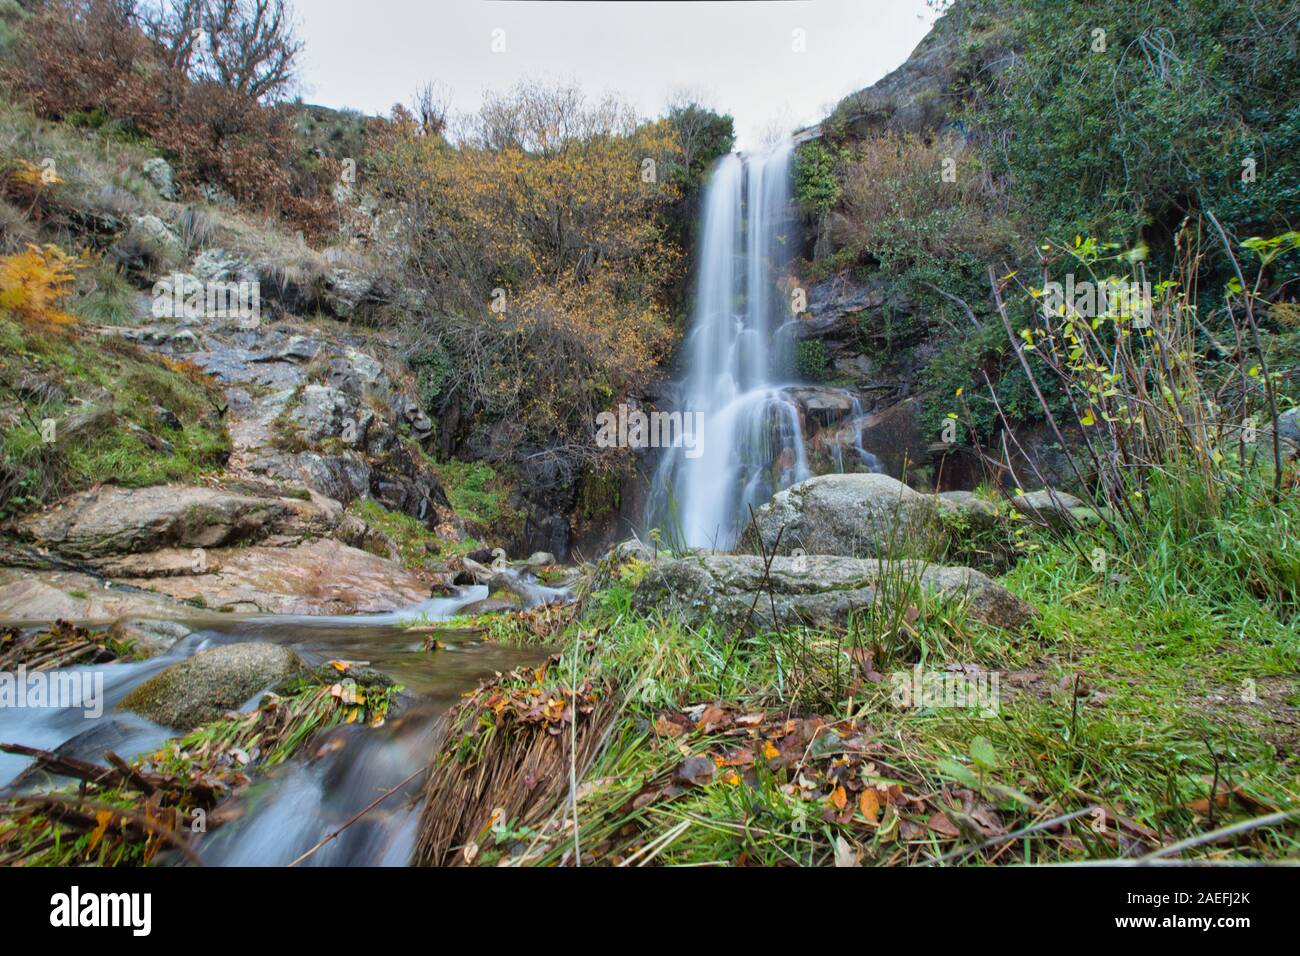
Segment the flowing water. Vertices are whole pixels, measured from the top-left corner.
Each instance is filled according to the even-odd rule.
[[[726,156],[718,162],[707,185],[698,240],[696,300],[684,352],[685,375],[675,390],[679,411],[703,413],[702,453],[691,459],[682,448],[667,449],[656,472],[647,522],[692,547],[732,547],[751,506],[756,507],[777,491],[809,476],[799,408],[784,392],[791,367],[789,337],[778,333],[791,317],[790,289],[784,286],[796,237],[789,185],[793,145],[787,142],[765,157]]]
[[[334,659],[365,661],[407,688],[393,717],[381,729],[346,724],[318,736],[303,755],[256,777],[250,787],[218,811],[228,822],[198,840],[197,853],[209,865],[284,865],[294,860],[429,760],[445,713],[466,692],[494,673],[543,660],[544,650],[509,648],[448,636],[445,649],[432,653],[423,651],[423,637],[401,626],[412,621],[449,619],[465,606],[487,596],[487,586],[474,586],[454,597],[433,599],[398,613],[341,617],[238,616],[190,623],[196,630],[159,657],[147,661],[93,665],[104,677],[103,715],[91,718],[80,708],[0,708],[0,742],[25,744],[100,763],[109,749],[128,759],[154,750],[177,733],[116,707],[139,684],[188,656],[221,643],[264,641],[289,645],[310,665]],[[406,865],[414,844],[418,813],[418,777],[304,861],[304,865]],[[31,763],[27,758],[0,753],[0,793]],[[565,596],[521,576],[514,584],[534,604]],[[19,781],[23,789],[61,783],[41,777]],[[242,709],[256,707],[257,696]]]

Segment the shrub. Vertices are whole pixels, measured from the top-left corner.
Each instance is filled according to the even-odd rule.
[[[795,364],[795,370],[802,379],[814,381],[820,380],[825,376],[829,363],[829,358],[824,343],[818,339],[810,339],[798,342]]]
[[[110,0],[51,0],[26,20],[22,34],[0,67],[0,77],[44,118],[73,121],[102,130],[111,128],[117,138],[147,138],[159,146],[176,167],[180,180],[196,189],[201,184],[217,185],[241,201],[303,230],[311,238],[322,239],[337,231],[338,215],[331,190],[338,177],[339,163],[328,159],[310,162],[298,151],[287,108],[263,106],[253,97],[213,82],[192,82],[182,71],[170,65],[132,19]]]
[[[35,326],[68,325],[76,320],[57,305],[71,290],[78,262],[54,245],[39,247],[32,245],[24,252],[0,258],[0,315],[11,315],[24,325]]]
[[[411,226],[409,271],[424,288],[431,312],[439,313],[416,337],[437,342],[448,361],[418,358],[414,364],[428,401],[456,395],[463,412],[496,422],[508,445],[527,448],[544,481],[568,482],[605,454],[593,443],[594,416],[645,381],[673,339],[667,300],[681,273],[682,254],[666,234],[664,217],[682,193],[669,176],[650,182],[640,176],[644,159],[654,158],[660,171],[681,162],[682,151],[671,122],[638,123],[631,110],[616,100],[589,101],[574,88],[521,85],[507,94],[490,96],[458,145],[424,134],[406,111],[398,111],[369,163],[370,177],[406,208]]]
[[[793,174],[795,198],[806,211],[816,215],[821,215],[829,211],[840,196],[841,188],[836,175],[836,157],[821,141],[813,140],[800,146],[796,152]]]

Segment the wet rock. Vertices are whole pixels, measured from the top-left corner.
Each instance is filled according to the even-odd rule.
[[[786,390],[786,394],[797,404],[807,417],[816,420],[819,424],[828,425],[838,422],[850,414],[853,408],[854,396],[845,389],[817,386],[800,386]]]
[[[752,555],[699,554],[653,564],[634,592],[634,606],[643,612],[669,611],[699,625],[713,619],[733,628],[746,624],[752,606],[754,627],[773,627],[772,608],[775,604],[778,627],[799,624],[811,626],[845,625],[852,614],[876,602],[882,579],[917,581],[922,592],[946,599],[963,601],[970,617],[996,627],[1013,628],[1025,624],[1038,613],[1031,606],[979,572],[968,568],[933,566],[914,561],[891,562],[823,555],[774,558],[770,572],[771,596],[764,583],[762,558]]]
[[[464,606],[459,613],[463,615],[478,615],[494,613],[505,613],[523,610],[523,604],[519,597],[509,592],[504,592],[499,595],[483,599]]]
[[[240,643],[211,648],[173,666],[138,687],[123,699],[121,706],[163,725],[182,730],[189,730],[219,718],[227,711],[237,709],[258,693],[285,679],[305,670],[303,663],[292,650],[279,645],[266,643]]]
[[[790,554],[795,548],[811,554],[877,557],[893,551],[892,557],[922,551],[929,535],[934,533],[937,507],[929,496],[923,495],[884,474],[829,474],[808,479],[780,492],[756,511],[755,522],[768,552],[776,545],[779,554]],[[746,532],[746,540],[752,539],[752,529]]]
[[[110,629],[109,634],[116,640],[130,642],[137,656],[146,658],[154,657],[167,652],[178,642],[191,634],[192,630],[189,626],[175,621],[135,619],[117,621]]]
[[[324,664],[314,668],[313,677],[322,683],[330,684],[350,680],[359,687],[384,689],[396,685],[394,679],[382,672],[368,666],[352,665],[342,672],[332,664]]]
[[[926,436],[921,427],[923,409],[921,399],[911,398],[885,407],[862,418],[859,422],[862,446],[877,456],[886,474],[899,479],[915,475],[920,467],[927,465],[934,457],[932,440]]]

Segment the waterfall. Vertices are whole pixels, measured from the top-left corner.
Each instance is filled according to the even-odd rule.
[[[700,227],[695,303],[684,350],[684,375],[676,390],[680,411],[703,413],[702,454],[690,459],[681,448],[667,449],[655,474],[647,524],[664,529],[668,538],[693,547],[731,548],[743,527],[750,506],[757,507],[777,491],[810,476],[799,410],[780,384],[789,372],[789,355],[780,328],[790,319],[789,290],[784,287],[795,237],[790,192],[790,169],[793,145],[788,142],[765,157],[728,156],[719,161],[706,188]]]

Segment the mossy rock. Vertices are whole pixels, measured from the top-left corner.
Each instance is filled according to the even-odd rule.
[[[218,719],[225,712],[238,708],[260,691],[305,671],[305,665],[293,651],[280,645],[265,643],[240,643],[211,648],[172,666],[135,689],[122,702],[122,707],[165,726],[188,730]]]

